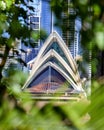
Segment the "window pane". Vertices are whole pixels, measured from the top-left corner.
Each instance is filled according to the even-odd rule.
[[[33,29],[39,29],[39,24],[30,24],[30,28]]]
[[[39,17],[30,17],[30,21],[31,23],[34,22],[39,22]]]

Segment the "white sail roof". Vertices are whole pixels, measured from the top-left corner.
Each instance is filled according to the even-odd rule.
[[[36,76],[43,70],[48,66],[50,66],[60,73],[71,85],[75,90],[80,91],[84,91],[82,87],[82,83],[80,77],[77,67],[77,65],[70,52],[70,51],[62,39],[57,32],[52,32],[43,45],[40,50],[36,58],[35,59],[33,67],[30,75],[28,79],[24,85],[23,88],[25,88],[29,86],[29,85]],[[57,42],[58,46],[63,52],[65,58],[62,57],[54,48],[50,48],[49,50],[49,47],[55,42]],[[56,63],[53,63],[48,59],[52,58],[52,57],[56,59],[61,65],[60,67],[60,65]],[[64,59],[66,58],[67,60]]]

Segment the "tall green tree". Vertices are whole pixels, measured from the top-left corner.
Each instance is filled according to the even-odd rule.
[[[0,81],[2,78],[2,72],[8,57],[11,58],[9,55],[10,51],[13,51],[17,43],[16,44],[16,39],[21,40],[21,42],[26,44],[26,38],[29,38],[30,36],[30,31],[28,27],[27,11],[29,10],[33,10],[33,7],[29,6],[26,0],[4,0],[6,1],[1,0],[0,3],[0,34],[0,50],[1,48],[0,55]],[[17,52],[12,52],[15,53]]]
[[[33,7],[29,6],[26,0],[0,0],[0,94],[1,100],[0,98],[0,103],[4,102],[3,101],[4,96],[7,91],[6,91],[8,86],[12,86],[13,85],[10,85],[11,82],[9,80],[7,84],[6,81],[6,76],[4,80],[4,78],[3,74],[4,68],[8,59],[14,59],[14,53],[18,55],[18,50],[13,49],[18,45],[17,40],[21,40],[22,43],[27,44],[29,43],[26,43],[26,39],[28,39],[29,38],[31,34],[31,30],[29,30],[28,26],[27,11],[29,10],[33,10]],[[10,73],[10,71],[8,67],[9,72],[11,75],[15,72]],[[21,61],[23,60],[18,58],[17,60]],[[10,75],[9,76],[8,78],[10,78]],[[13,79],[10,80],[13,81]],[[5,80],[5,84],[4,82]],[[9,82],[9,85],[8,84]]]

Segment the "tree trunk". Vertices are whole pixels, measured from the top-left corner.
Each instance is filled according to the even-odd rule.
[[[4,55],[1,59],[0,68],[0,82],[2,78],[2,71],[4,67],[7,60],[7,58],[9,54],[10,48],[7,46],[5,46]]]

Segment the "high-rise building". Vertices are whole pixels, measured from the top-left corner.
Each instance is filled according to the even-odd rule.
[[[63,22],[64,28],[66,28],[67,29],[63,29],[57,26],[55,26],[56,18],[50,6],[50,0],[34,0],[34,2],[29,2],[29,4],[33,5],[34,9],[34,11],[32,12],[28,11],[29,28],[33,29],[36,32],[40,30],[40,29],[44,30],[47,34],[48,37],[50,33],[54,31],[58,32],[61,37],[62,37],[64,41],[67,45],[71,52],[74,59],[77,55],[81,55],[82,53],[82,51],[80,43],[80,35],[81,25],[81,21],[80,17],[76,16],[76,12],[73,8],[67,9],[67,13],[68,11],[70,14],[70,19],[68,20],[66,20],[66,14],[64,12],[62,13],[63,21],[59,21],[59,22]],[[43,42],[40,40],[37,41],[37,46],[34,48],[27,48],[27,53],[28,53],[26,57],[26,62],[29,63],[34,59],[38,52],[44,42]],[[70,1],[68,0],[66,0],[66,2],[68,5]]]

